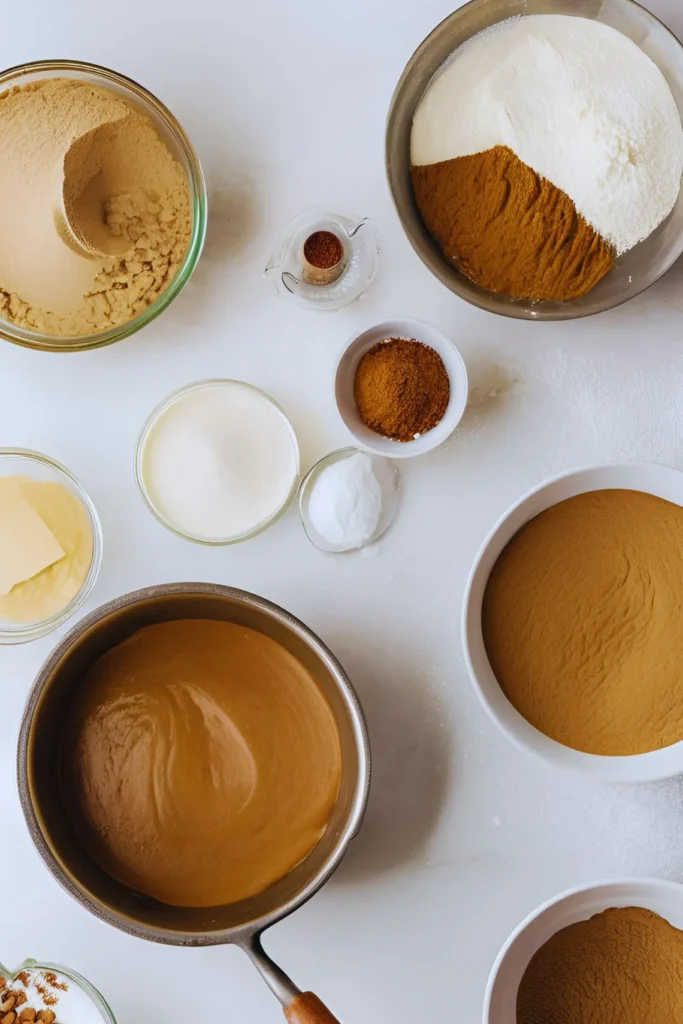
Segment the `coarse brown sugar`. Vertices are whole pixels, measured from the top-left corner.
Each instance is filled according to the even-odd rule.
[[[450,381],[441,356],[432,348],[419,341],[400,338],[392,338],[376,344],[365,353],[359,363],[354,380],[354,396],[361,420],[368,428],[381,435],[402,442],[408,442],[436,427],[445,414],[450,398]]]

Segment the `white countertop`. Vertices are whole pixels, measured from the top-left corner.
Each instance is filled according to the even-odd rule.
[[[301,986],[316,990],[345,1024],[479,1022],[486,977],[499,946],[519,920],[545,898],[582,881],[631,873],[683,878],[683,787],[677,782],[618,790],[554,774],[507,744],[477,705],[464,666],[458,629],[462,591],[475,552],[495,519],[529,487],[564,469],[593,461],[633,458],[683,465],[683,261],[645,295],[610,313],[576,323],[528,325],[479,312],[446,291],[420,263],[402,234],[384,182],[382,127],[393,88],[411,51],[453,6],[452,0],[234,1],[123,0],[101,7],[88,0],[33,0],[13,5],[11,30],[0,38],[0,67],[57,55],[106,64],[138,80],[163,99],[181,120],[200,154],[208,180],[210,217],[207,246],[193,279],[168,312],[141,333],[102,351],[72,355],[44,354],[0,346],[0,444],[39,448],[70,466],[90,491],[102,516],[106,544],[102,572],[86,611],[125,591],[168,580],[211,580],[246,588],[282,604],[315,629],[343,661],[365,706],[374,747],[374,781],[367,821],[337,875],[312,902],[266,935],[264,945]],[[301,439],[304,464],[349,441],[332,401],[331,378],[340,347],[355,330],[395,314],[432,320],[456,340],[468,364],[476,398],[454,438],[433,454],[404,463],[405,500],[400,516],[375,557],[326,557],[308,545],[294,508],[272,531],[238,547],[214,550],[191,545],[166,532],[143,507],[132,476],[133,445],[144,418],[162,396],[190,380],[213,376],[240,377],[269,391],[288,410]],[[1,961],[10,967],[27,956],[63,962],[89,977],[110,1001],[122,1024],[148,1019],[182,1024],[191,1012],[244,1024],[280,1020],[280,1008],[243,954],[227,946],[185,951],[128,938],[83,912],[44,870],[23,823],[14,783],[15,738],[24,702],[37,668],[57,640],[56,634],[24,648],[0,648]],[[280,302],[260,275],[281,228],[291,216],[320,203],[377,219],[385,236],[378,277],[361,301],[339,314],[311,314]],[[683,37],[681,0],[647,0],[650,8]]]

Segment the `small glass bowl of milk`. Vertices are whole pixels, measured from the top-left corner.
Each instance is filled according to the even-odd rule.
[[[299,448],[295,432],[281,407],[265,392],[245,382],[227,379],[197,381],[172,393],[155,408],[142,429],[135,456],[135,476],[143,498],[151,512],[167,528],[185,539],[208,545],[229,545],[257,536],[284,515],[297,491],[300,465]]]

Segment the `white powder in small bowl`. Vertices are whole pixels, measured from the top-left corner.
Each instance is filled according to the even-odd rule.
[[[393,519],[398,485],[398,471],[385,460],[358,451],[332,461],[314,478],[308,499],[307,510],[309,522],[313,529],[332,550],[345,551],[360,549],[376,540]]]
[[[299,469],[298,448],[293,430],[282,412],[267,395],[255,388],[237,381],[211,381],[191,387],[174,397],[158,412],[143,433],[138,460],[138,474],[144,494],[158,516],[172,528],[191,539],[214,543],[225,543],[246,538],[263,527],[283,510],[293,492]]]

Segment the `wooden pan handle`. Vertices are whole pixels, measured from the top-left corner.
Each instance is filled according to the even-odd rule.
[[[292,1024],[339,1024],[338,1020],[333,1016],[316,995],[310,992],[305,992],[297,996],[284,1010],[286,1019]]]

